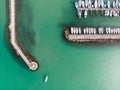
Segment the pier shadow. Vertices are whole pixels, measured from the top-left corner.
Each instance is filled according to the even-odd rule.
[[[32,10],[33,12],[32,7],[29,3],[25,3],[29,1],[27,0],[23,1],[25,0],[17,0],[16,6],[18,7],[16,8],[17,14],[17,22],[16,20],[17,24],[17,28],[18,40],[19,41],[21,46],[23,46],[21,47],[25,49],[24,50],[32,54],[33,53],[31,53],[33,48],[35,44],[35,32],[33,30],[33,26],[32,28],[33,24],[32,26],[33,22],[33,14]]]

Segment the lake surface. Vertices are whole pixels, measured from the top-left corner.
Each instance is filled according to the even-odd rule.
[[[51,0],[47,1],[43,0],[17,0],[17,32],[19,41],[22,48],[37,60],[40,65],[39,69],[34,72],[29,71],[27,67],[20,61],[21,59],[15,55],[10,46],[7,40],[8,35],[7,30],[7,8],[7,0],[1,0],[0,7],[0,48],[1,46],[0,53],[0,90],[120,90],[120,44],[74,44],[66,42],[63,36],[63,32],[64,28],[72,25],[84,27],[88,26],[91,27],[106,26],[110,26],[119,27],[120,19],[119,17],[114,18],[110,18],[101,16],[93,16],[86,19],[78,19],[76,15],[76,11],[74,7],[74,0]],[[44,84],[44,76],[48,74],[49,78],[48,83]]]

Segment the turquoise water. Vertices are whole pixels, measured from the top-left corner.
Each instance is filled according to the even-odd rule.
[[[23,47],[25,51],[32,55],[39,63],[40,67],[38,71],[34,72],[29,71],[25,65],[19,62],[20,59],[15,56],[7,43],[6,39],[6,24],[7,26],[6,4],[5,0],[1,0],[0,7],[1,14],[0,15],[0,48],[1,46],[0,53],[0,90],[120,90],[120,85],[119,87],[120,79],[120,57],[119,52],[120,54],[120,48],[119,44],[104,44],[106,45],[100,44],[71,44],[65,41],[62,34],[64,27],[72,25],[81,26],[119,26],[120,18],[101,18],[100,16],[88,18],[89,19],[83,19],[79,20],[76,16],[76,12],[73,6],[74,0],[51,0],[47,1],[43,0],[18,0],[17,7],[17,26],[18,34],[21,46]],[[44,76],[46,75],[50,76],[47,84],[44,83]]]

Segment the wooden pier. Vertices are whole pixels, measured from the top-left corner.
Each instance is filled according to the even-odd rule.
[[[33,71],[38,69],[38,63],[28,58],[29,57],[25,55],[25,51],[24,53],[23,51],[19,45],[18,45],[16,33],[16,0],[8,0],[9,4],[9,27],[8,25],[9,30],[10,34],[9,32],[10,36],[10,42],[13,47],[13,48],[16,52],[18,56],[19,55],[23,60],[29,68],[30,70],[34,70]]]

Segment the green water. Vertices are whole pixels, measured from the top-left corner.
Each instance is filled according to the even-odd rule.
[[[6,27],[7,23],[6,4],[6,0],[1,0],[0,7],[0,12],[1,10],[0,17],[0,57],[0,90],[120,90],[120,54],[119,56],[120,50],[120,44],[105,44],[107,45],[99,44],[92,45],[90,44],[71,44],[65,41],[62,35],[63,29],[64,27],[72,25],[81,26],[119,26],[120,18],[109,18],[105,17],[101,18],[100,16],[83,19],[77,19],[76,15],[76,11],[73,6],[74,0],[48,0],[50,1],[42,0],[18,0],[17,7],[17,29],[20,42],[25,51],[32,55],[39,63],[40,67],[38,71],[34,72],[29,71],[25,65],[20,63],[18,58],[13,54],[6,40]],[[44,76],[46,75],[50,76],[47,84],[44,83]]]

